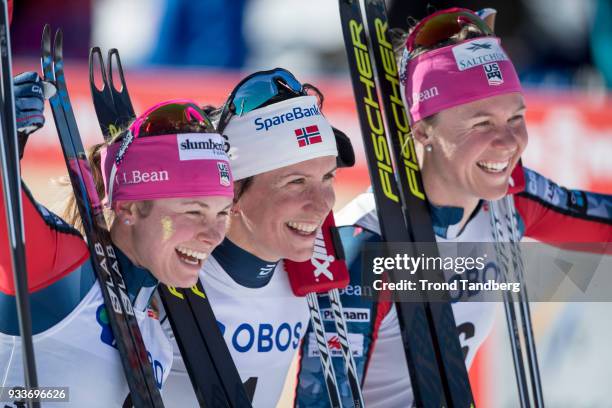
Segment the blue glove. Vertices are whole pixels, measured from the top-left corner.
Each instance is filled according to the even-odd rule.
[[[14,77],[15,113],[18,132],[26,136],[40,128],[44,125],[45,119],[43,114],[44,108],[44,93],[42,80],[36,72],[24,72]]]
[[[19,157],[22,158],[25,146],[29,135],[43,126],[46,121],[43,114],[44,108],[44,100],[54,95],[56,91],[55,86],[48,82],[43,81],[36,72],[24,72],[14,77],[15,114],[19,145]]]

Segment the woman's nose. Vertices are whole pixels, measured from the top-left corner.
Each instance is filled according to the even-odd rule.
[[[313,188],[309,193],[308,208],[315,212],[324,216],[332,209],[335,202],[335,194],[333,190],[328,187],[320,187],[318,188]]]
[[[499,127],[491,144],[496,148],[500,149],[515,150],[517,147],[519,142],[517,136],[513,130],[511,126],[506,124]]]
[[[209,246],[211,250],[218,245],[223,239],[225,235],[225,226],[217,225],[215,224],[206,226],[199,231],[197,235],[197,240]]]

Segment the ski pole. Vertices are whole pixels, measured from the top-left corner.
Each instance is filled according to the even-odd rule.
[[[353,398],[353,404],[355,408],[360,408],[365,406],[364,404],[362,392],[357,372],[356,364],[350,347],[350,343],[348,337],[348,331],[346,321],[343,310],[338,289],[333,289],[328,292],[330,303],[336,329],[339,339],[345,365],[345,370]]]
[[[13,86],[11,48],[7,0],[3,0],[0,9],[2,15],[0,19],[0,50],[2,82],[2,123],[3,143],[0,143],[0,158],[2,166],[2,177],[9,241],[11,248],[11,264],[13,272],[19,327],[21,338],[25,385],[26,389],[31,390],[38,387],[35,359],[32,337],[32,327],[27,278],[23,214],[17,133],[16,126]],[[27,404],[31,407],[40,407],[39,402],[28,400]]]
[[[518,220],[513,197],[509,195],[505,197],[507,220],[510,227],[510,246],[512,253],[512,258],[515,262],[515,271],[521,285],[521,290],[518,294],[521,317],[529,367],[531,384],[534,396],[534,403],[537,408],[544,408],[544,401],[534,336],[530,310],[528,293],[524,278],[524,264],[519,245],[520,238],[517,224]]]
[[[306,295],[309,308],[313,330],[315,334],[324,376],[330,402],[332,408],[341,408],[341,400],[334,368],[333,367],[331,354],[328,346],[322,317],[316,293],[312,292]]]
[[[530,407],[529,391],[527,383],[519,330],[513,297],[508,292],[504,291],[504,308],[509,337],[511,345],[514,368],[521,407],[526,408]],[[490,219],[496,253],[498,261],[500,265],[502,279],[507,283],[510,272],[510,258],[503,246],[502,242],[503,238],[503,229],[499,215],[499,202],[489,201],[489,207]]]

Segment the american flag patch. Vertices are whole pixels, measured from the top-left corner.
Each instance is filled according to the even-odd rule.
[[[304,147],[313,144],[322,142],[322,138],[317,125],[313,125],[297,129],[294,130],[298,143],[298,147]]]

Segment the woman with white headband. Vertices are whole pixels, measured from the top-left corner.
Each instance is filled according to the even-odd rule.
[[[493,237],[487,201],[495,201],[510,195],[517,210],[521,235],[548,242],[610,242],[612,238],[612,196],[566,189],[520,164],[520,157],[527,145],[526,108],[520,83],[512,63],[491,28],[475,13],[469,10],[454,8],[434,13],[415,25],[401,47],[401,80],[426,193],[431,205],[432,221],[438,242],[492,242]],[[359,255],[364,243],[381,241],[380,230],[373,194],[369,192],[359,196],[337,214],[337,225],[346,225],[341,234],[351,272],[351,283],[342,294],[343,304],[359,311],[356,319],[348,321],[349,331],[357,344],[352,344],[360,376],[363,382],[365,406],[390,408],[413,406],[414,401],[395,308],[391,302],[375,303],[363,296]],[[489,334],[493,325],[494,309],[486,303],[457,302],[452,307],[466,364],[469,369],[477,351]],[[326,407],[323,376],[313,357],[304,352],[300,364],[296,406]],[[311,346],[307,335],[303,350]],[[351,403],[346,394],[345,403]]]
[[[278,68],[270,71],[257,72],[242,80],[231,93],[220,114],[218,130],[228,138],[230,161],[235,179],[235,195],[227,237],[213,252],[200,273],[200,278],[235,364],[255,407],[274,407],[278,403],[289,368],[308,326],[309,312],[306,298],[293,295],[284,261],[309,261],[313,253],[317,232],[334,205],[335,196],[333,183],[337,168],[352,165],[354,158],[350,141],[342,134],[333,130],[321,111],[322,95],[312,86],[300,83],[289,71]],[[164,399],[169,406],[197,406],[197,402],[177,347],[172,372],[164,391]],[[320,97],[308,95],[310,89]]]
[[[110,231],[114,252],[120,264],[128,295],[137,319],[150,363],[154,366],[155,384],[159,389],[169,372],[172,361],[172,347],[161,328],[156,311],[150,305],[151,296],[159,282],[170,286],[187,287],[194,285],[203,262],[224,237],[233,195],[233,182],[225,149],[225,141],[214,129],[206,115],[195,103],[184,99],[157,104],[147,111],[113,140],[94,147],[89,157],[99,197],[105,197],[110,211]],[[68,401],[51,403],[63,407],[122,407],[131,401],[120,355],[109,323],[100,285],[96,280],[88,247],[78,230],[37,203],[28,191],[23,192],[28,280],[32,310],[33,337],[39,384],[43,386],[69,387]],[[5,217],[0,217],[1,240],[0,258],[0,372],[3,387],[24,386],[16,309]],[[18,120],[20,109],[28,109],[23,124],[34,129],[42,126],[44,101],[41,95],[32,95],[25,102],[18,99]],[[66,216],[76,221],[76,212]],[[34,124],[29,118],[38,118]]]

